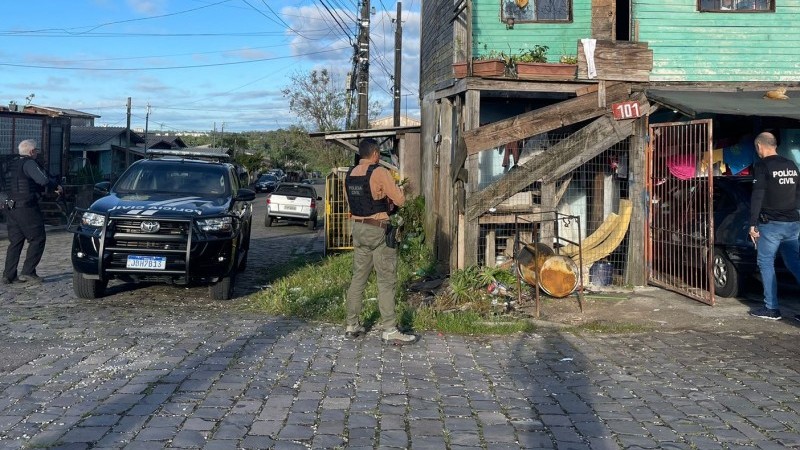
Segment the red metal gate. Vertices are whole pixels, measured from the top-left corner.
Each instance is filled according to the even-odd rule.
[[[647,254],[649,283],[677,292],[710,305],[714,305],[714,280],[712,270],[713,240],[713,197],[712,120],[697,120],[689,122],[654,124],[649,126],[649,141],[647,157],[647,184],[650,199]]]

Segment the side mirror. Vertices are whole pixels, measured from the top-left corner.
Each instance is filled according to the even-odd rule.
[[[239,189],[238,193],[235,199],[237,201],[251,201],[255,200],[256,196],[255,192],[250,189],[243,188]]]
[[[111,182],[109,181],[104,181],[95,184],[93,189],[95,194],[97,194],[103,196],[108,195],[110,191],[111,186]]]

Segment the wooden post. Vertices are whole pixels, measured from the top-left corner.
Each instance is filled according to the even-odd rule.
[[[479,227],[478,216],[465,221],[463,230],[464,240],[464,267],[477,264],[478,262],[478,251]],[[465,99],[463,111],[464,117],[464,130],[470,130],[478,127],[480,118],[480,91],[474,90],[468,90],[465,94]],[[465,167],[468,173],[468,179],[465,188],[466,198],[470,198],[474,193],[478,192],[479,171],[478,158],[478,154],[468,156]]]
[[[648,116],[643,116],[635,121],[633,125],[634,134],[630,139],[628,168],[629,196],[632,201],[632,212],[630,225],[628,233],[628,247],[625,276],[626,285],[640,286],[647,285],[647,268],[645,267],[646,229],[648,225],[646,213],[649,199],[646,190],[646,155],[648,124]]]
[[[555,231],[555,224],[551,219],[555,217],[550,214],[545,214],[541,216],[542,222],[540,222],[540,237],[539,241],[547,245],[552,248],[554,243]],[[558,207],[554,203],[556,195],[556,191],[555,182],[541,183],[541,206],[543,211],[555,211]]]
[[[495,243],[496,236],[495,229],[495,225],[488,225],[488,229],[485,240],[486,240],[485,255],[485,266],[490,267],[495,267],[496,263],[496,241]]]

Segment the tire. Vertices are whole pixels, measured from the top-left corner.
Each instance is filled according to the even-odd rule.
[[[247,267],[247,260],[249,255],[249,251],[250,250],[246,249],[242,250],[243,256],[240,262],[239,263],[237,270],[238,272],[242,272],[246,271]]]
[[[273,219],[271,216],[267,215],[265,217],[265,227],[271,227],[273,223]]]
[[[88,279],[84,278],[82,274],[73,271],[73,290],[76,296],[83,299],[95,299],[103,296],[107,285],[107,281]]]
[[[221,279],[216,283],[212,284],[209,288],[210,297],[214,300],[230,300],[233,296],[235,280],[235,273]]]
[[[722,297],[736,297],[739,291],[739,275],[733,263],[727,258],[723,252],[715,249],[712,264],[712,270],[714,283],[715,295]]]

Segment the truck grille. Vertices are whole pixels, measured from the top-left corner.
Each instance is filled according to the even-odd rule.
[[[110,238],[107,244],[113,247],[119,248],[165,250],[186,251],[188,237],[191,221],[170,221],[150,219],[115,219],[109,233]],[[159,223],[159,230],[154,233],[149,233],[142,230],[141,224],[146,221]]]

